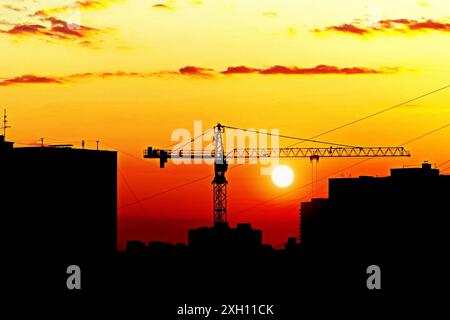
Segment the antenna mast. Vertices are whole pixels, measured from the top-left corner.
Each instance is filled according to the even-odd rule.
[[[8,121],[7,120],[7,116],[6,109],[4,109],[3,124],[3,128],[2,126],[3,131],[3,135],[5,140],[6,140],[6,130],[7,128],[11,128],[12,127],[7,125]]]

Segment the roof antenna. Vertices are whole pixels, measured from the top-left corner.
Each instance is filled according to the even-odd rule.
[[[3,132],[3,136],[6,141],[6,129],[10,128],[12,127],[7,125],[8,121],[7,120],[7,116],[6,109],[4,109],[3,124],[3,128],[2,126]]]

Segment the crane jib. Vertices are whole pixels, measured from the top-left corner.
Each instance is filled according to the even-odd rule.
[[[286,158],[308,158],[312,161],[321,158],[368,158],[391,157],[409,157],[410,153],[402,147],[349,147],[341,145],[336,147],[323,147],[317,148],[313,147],[305,148],[294,147],[278,148],[238,148],[227,151],[224,150],[222,135],[224,127],[220,125],[215,127],[215,145],[213,150],[200,150],[180,149],[176,150],[156,149],[149,147],[144,152],[144,158],[160,159],[160,168],[164,168],[165,164],[170,159],[215,159],[209,163],[214,163],[214,179],[212,180],[213,190],[213,213],[214,225],[220,225],[227,224],[227,186],[228,182],[225,176],[230,159]],[[182,163],[192,163],[188,161]]]
[[[409,157],[410,153],[402,147],[363,147],[341,148],[332,147],[328,148],[250,148],[234,149],[229,152],[223,152],[226,159],[239,158],[243,158],[248,159],[253,158],[268,158],[272,157],[276,158],[327,157]],[[160,159],[165,164],[169,158],[188,158],[195,159],[200,158],[207,159],[211,159],[215,158],[215,150],[180,150],[174,151],[170,150],[156,149],[149,147],[144,153],[144,158],[149,158]]]

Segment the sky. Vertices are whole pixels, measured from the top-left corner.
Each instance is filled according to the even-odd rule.
[[[119,241],[122,249],[126,240],[186,242],[188,228],[212,224],[211,165],[169,165],[160,170],[157,161],[143,158],[142,152],[147,146],[160,147],[172,144],[171,134],[182,127],[193,133],[194,121],[202,121],[204,130],[219,122],[239,128],[278,129],[281,134],[307,138],[450,84],[450,5],[448,1],[355,1],[249,0],[147,0],[49,0],[0,0],[0,107],[7,109],[10,127],[6,137],[19,145],[35,145],[43,136],[45,144],[72,143],[78,147],[84,139],[88,148],[95,148],[96,140],[100,141],[100,148],[119,151]],[[263,241],[277,246],[285,242],[288,236],[298,236],[299,204],[311,198],[311,165],[308,159],[281,160],[295,172],[294,184],[283,190],[272,184],[270,176],[260,174],[259,165],[243,165],[228,171],[228,216],[230,223],[248,222],[263,230]],[[450,123],[450,93],[447,89],[322,136],[321,140],[360,146],[396,146]],[[327,178],[366,175],[387,176],[391,167],[418,166],[425,160],[438,165],[450,159],[450,131],[448,127],[404,146],[413,154],[410,158],[375,159],[358,165],[359,159],[320,159],[318,166],[319,183],[314,197],[327,197]],[[281,139],[280,146],[291,145],[292,141]]]

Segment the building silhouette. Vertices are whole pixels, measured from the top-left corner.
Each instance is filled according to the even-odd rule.
[[[274,256],[275,252],[271,245],[262,245],[262,231],[253,229],[251,224],[243,223],[237,224],[236,228],[230,227],[228,223],[217,223],[210,227],[203,227],[188,230],[188,244],[173,244],[161,241],[150,241],[147,245],[144,241],[135,240],[127,241],[125,254],[129,256],[162,257],[240,257]]]
[[[441,257],[444,244],[448,242],[448,230],[445,220],[449,211],[448,196],[450,192],[450,176],[441,174],[428,163],[424,163],[420,168],[405,168],[391,169],[391,175],[387,177],[362,176],[357,178],[329,178],[329,199],[313,199],[308,202],[302,202],[300,211],[301,227],[301,245],[304,252],[316,255],[324,254],[335,255],[346,255],[363,259],[395,259],[401,256],[409,258],[426,255],[430,258]]]
[[[167,242],[159,241],[151,241],[146,244],[145,242],[137,240],[131,240],[126,242],[126,255],[131,256],[144,256],[156,258],[179,257],[185,257],[189,255],[188,247],[184,244],[179,243],[177,244],[172,244]]]
[[[217,223],[211,227],[203,227],[196,229],[190,229],[188,232],[188,246],[192,253],[198,255],[255,255],[261,252],[262,246],[262,231],[253,229],[250,224],[243,223],[241,224],[237,224],[237,228],[232,228],[226,223]]]
[[[78,257],[104,257],[113,255],[117,249],[117,152],[73,148],[69,145],[25,147],[15,147],[12,142],[6,142],[3,136],[0,136],[0,174],[1,180],[0,201],[3,223],[3,227],[12,230],[7,236],[15,243],[9,247],[19,255],[59,258],[67,257],[76,262]]]

